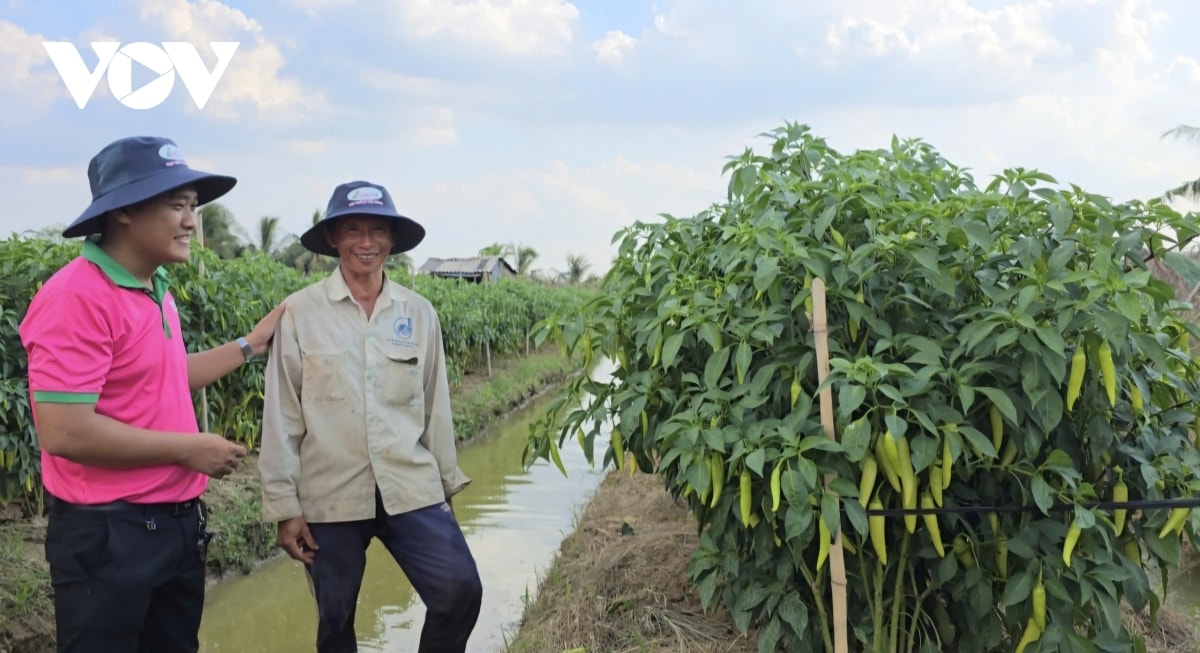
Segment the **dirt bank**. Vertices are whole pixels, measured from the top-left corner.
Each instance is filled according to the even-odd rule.
[[[686,507],[673,501],[655,476],[641,473],[630,476],[625,471],[608,473],[583,512],[575,531],[562,542],[560,554],[543,574],[535,600],[526,607],[519,632],[506,650],[512,653],[541,653],[580,650],[612,653],[654,651],[675,651],[693,653],[748,653],[757,651],[756,639],[741,636],[726,613],[705,614],[685,570],[698,541],[695,524]]]
[[[51,590],[43,555],[45,517],[23,517],[10,509],[0,512],[0,653],[51,653],[54,649],[54,626]],[[556,348],[547,347],[527,357],[495,360],[491,377],[479,374],[467,375],[451,393],[458,437],[465,442],[486,431],[515,408],[548,387],[559,383],[573,373],[579,364],[564,359]],[[246,573],[263,560],[276,554],[274,528],[260,521],[260,488],[256,472],[256,458],[252,453],[235,474],[211,483],[204,497],[211,510],[211,528],[218,533],[210,548],[209,566],[210,580],[214,581],[229,574]]]

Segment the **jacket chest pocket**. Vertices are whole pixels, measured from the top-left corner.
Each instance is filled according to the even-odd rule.
[[[301,397],[303,401],[320,402],[337,402],[346,400],[345,386],[347,381],[344,359],[345,352],[340,350],[330,350],[328,351],[313,351],[302,354],[303,368],[301,386]]]
[[[383,374],[384,380],[384,400],[386,404],[400,406],[422,405],[424,397],[424,375],[422,371],[422,362],[416,354],[396,353],[387,353],[383,364],[384,368]]]

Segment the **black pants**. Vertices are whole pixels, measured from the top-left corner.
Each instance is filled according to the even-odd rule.
[[[56,501],[48,518],[45,547],[53,587],[56,618],[57,648],[58,653],[196,653],[204,600],[206,548],[210,537],[203,523],[206,517],[202,502],[195,500],[186,503],[139,506],[118,503],[97,507],[75,506]]]
[[[356,604],[366,564],[366,549],[374,537],[378,537],[401,568],[426,606],[426,615],[417,653],[463,653],[480,611],[482,587],[475,562],[456,520],[445,503],[393,516],[385,514],[377,492],[377,514],[374,520],[309,524],[310,531],[318,547],[311,565],[307,567],[318,608],[319,619],[317,653],[353,653],[358,650],[354,626]]]

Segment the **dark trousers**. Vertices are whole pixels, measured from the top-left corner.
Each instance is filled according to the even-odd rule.
[[[182,504],[145,506],[109,503],[102,507],[85,507],[55,502],[48,519],[45,548],[54,594],[58,653],[194,653],[199,649],[198,636],[205,595],[205,557],[209,536],[203,522],[205,516],[203,504],[196,500]]]
[[[319,549],[307,569],[317,603],[319,618],[317,644],[317,653],[353,653],[358,650],[354,623],[357,600],[366,564],[366,550],[372,538],[379,538],[408,578],[427,608],[418,653],[463,653],[480,611],[482,587],[475,562],[457,522],[446,503],[388,517],[377,492],[377,514],[373,520],[329,523],[309,523],[309,529]]]

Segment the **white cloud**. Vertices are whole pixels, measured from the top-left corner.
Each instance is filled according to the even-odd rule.
[[[19,26],[0,19],[0,84],[7,92],[20,97],[20,101],[0,103],[0,122],[29,122],[41,116],[43,111],[56,99],[67,96],[65,88],[42,45],[42,41],[51,40],[39,35],[29,33]]]
[[[638,40],[619,30],[608,31],[605,36],[592,44],[592,49],[596,56],[597,60],[603,63],[615,65],[620,64],[624,57],[633,51]]]
[[[200,53],[210,67],[216,63],[215,55],[203,45],[215,41],[240,41],[240,45],[207,105],[198,114],[227,121],[238,121],[244,117],[239,105],[247,101],[257,109],[259,117],[276,123],[296,123],[310,119],[315,111],[324,108],[326,99],[321,90],[306,88],[293,78],[285,77],[281,71],[286,62],[279,46],[265,37],[262,24],[241,11],[216,0],[138,0],[141,17],[163,29],[163,39],[185,40],[197,45]]]
[[[841,5],[838,10],[839,19],[830,25],[825,39],[834,60],[866,53],[873,57],[896,56],[927,62],[937,61],[961,63],[962,58],[998,66],[1018,66],[1024,69],[1032,68],[1040,55],[1062,52],[1066,47],[1045,27],[1044,17],[1053,6],[1052,0],[1031,0],[1013,3],[987,10],[979,9],[966,0],[865,0]]]
[[[406,0],[398,5],[402,32],[419,41],[446,39],[459,44],[483,48],[496,54],[530,56],[541,56],[561,53],[572,42],[580,11],[572,4],[564,0]]]
[[[716,165],[706,171],[665,160],[636,161],[623,157],[612,157],[585,166],[557,159],[543,165],[458,180],[445,180],[426,188],[411,188],[404,196],[410,215],[426,224],[430,235],[414,257],[418,265],[427,257],[468,256],[495,240],[528,244],[540,252],[533,268],[564,270],[566,254],[582,254],[591,264],[592,272],[603,273],[618,250],[609,242],[617,231],[637,220],[657,221],[660,211],[689,216],[702,209],[725,188]]]
[[[423,119],[415,120],[408,126],[407,137],[414,146],[431,146],[444,145],[455,142],[459,136],[455,126],[453,113],[451,109],[442,107],[420,112]]]
[[[358,0],[289,0],[289,4],[311,15],[315,15],[320,13],[329,9],[344,7],[348,7],[356,4]]]
[[[0,178],[13,179],[29,184],[57,184],[78,182],[85,170],[63,166],[45,167],[21,166],[0,166]]]

